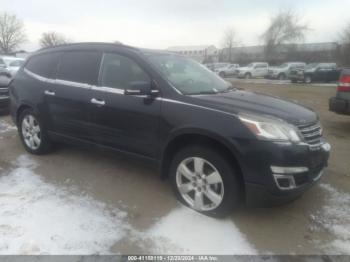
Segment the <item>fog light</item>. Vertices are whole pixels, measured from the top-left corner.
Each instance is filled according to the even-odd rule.
[[[295,181],[293,176],[291,175],[285,175],[273,174],[275,181],[275,182],[277,186],[280,190],[288,190],[295,189],[296,187]]]
[[[271,166],[271,169],[273,173],[282,174],[294,174],[307,172],[310,170],[306,167],[285,167]]]

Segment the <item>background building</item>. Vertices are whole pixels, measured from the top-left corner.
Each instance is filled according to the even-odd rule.
[[[185,56],[193,59],[199,62],[203,63],[207,63],[214,62],[218,61],[218,49],[213,45],[202,45],[198,46],[176,46],[167,48],[167,51],[174,52]]]

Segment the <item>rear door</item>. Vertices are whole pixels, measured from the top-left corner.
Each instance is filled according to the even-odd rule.
[[[142,95],[133,95],[129,92],[130,95],[125,94],[125,89],[130,89],[131,83],[143,82],[151,84],[152,80],[152,76],[139,64],[143,63],[136,57],[119,53],[104,53],[100,73],[99,82],[99,86],[93,88],[91,99],[90,110],[92,118],[91,125],[92,130],[97,143],[120,150],[154,158],[157,150],[156,146],[158,141],[158,129],[160,113],[160,100],[154,98],[150,99]]]
[[[39,112],[42,120],[46,126],[49,130],[53,130],[52,119],[50,115],[50,110],[49,103],[51,100],[47,93],[55,88],[54,84],[56,72],[58,65],[60,57],[63,54],[60,52],[49,52],[31,57],[25,65],[23,71],[30,77],[25,80],[26,84],[26,91],[28,92],[35,93],[35,97],[36,101],[35,106]],[[30,97],[28,94],[26,97]],[[36,89],[31,89],[34,87]]]
[[[91,86],[97,84],[101,57],[101,53],[97,51],[83,50],[67,51],[61,54],[58,67],[55,81],[44,91],[46,96],[46,101],[51,121],[51,129],[55,132],[65,136],[87,140],[91,141],[93,139],[89,131],[89,126],[90,118],[88,112],[90,104]]]

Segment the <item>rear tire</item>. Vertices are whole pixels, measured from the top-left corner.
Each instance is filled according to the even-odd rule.
[[[19,115],[18,130],[21,140],[24,147],[29,153],[39,155],[45,154],[51,151],[52,147],[52,143],[49,138],[47,131],[45,127],[36,113],[31,109],[26,109]]]
[[[251,79],[252,77],[253,76],[249,73],[246,73],[245,75],[245,79]]]
[[[234,208],[240,203],[242,190],[241,185],[238,179],[238,170],[231,165],[224,155],[209,147],[199,146],[189,146],[179,151],[174,157],[170,169],[170,173],[173,189],[178,200],[185,205],[205,215],[216,217],[224,217],[231,213]]]

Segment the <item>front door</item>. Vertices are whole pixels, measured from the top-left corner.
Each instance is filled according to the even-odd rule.
[[[154,158],[157,152],[159,119],[160,115],[160,105],[161,101],[154,98],[150,98],[142,95],[133,94],[133,92],[126,92],[130,94],[125,94],[125,90],[129,89],[132,83],[151,83],[152,79],[150,75],[133,59],[124,55],[113,53],[107,53],[103,55],[99,80],[99,85],[92,90],[90,109],[91,115],[91,129],[97,143],[123,151]]]
[[[268,69],[267,65],[263,64],[259,64],[255,66],[254,74],[256,74],[253,76],[258,77],[263,77],[267,75],[268,73]]]

